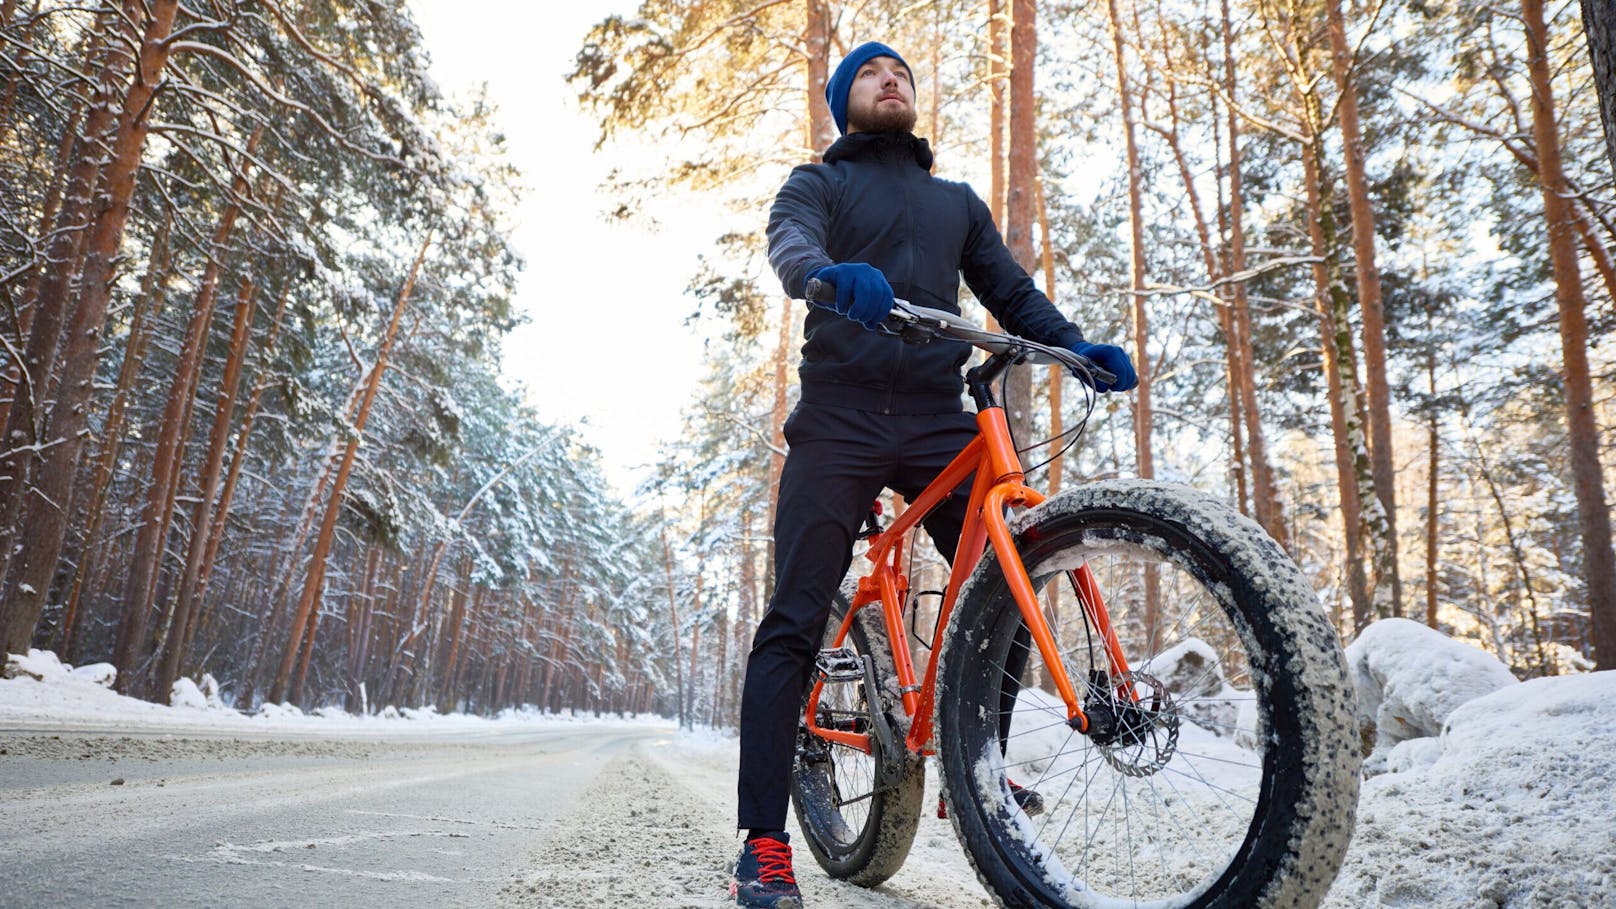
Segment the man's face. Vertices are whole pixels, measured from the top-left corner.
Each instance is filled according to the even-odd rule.
[[[855,75],[848,97],[847,112],[848,132],[912,131],[916,122],[915,91],[910,72],[900,61],[888,56],[878,56],[864,63]]]

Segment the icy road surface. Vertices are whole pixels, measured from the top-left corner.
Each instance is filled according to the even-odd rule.
[[[677,733],[670,727],[605,723],[337,738],[328,734],[72,731],[64,729],[0,728],[0,838],[6,857],[0,880],[0,906],[323,906],[726,907],[729,866],[740,844],[733,832],[734,743]],[[816,907],[983,907],[991,905],[962,856],[947,822],[926,818],[908,867],[877,893],[830,881],[801,849],[797,872]]]

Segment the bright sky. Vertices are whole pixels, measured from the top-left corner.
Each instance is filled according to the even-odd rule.
[[[531,319],[506,341],[505,372],[514,382],[525,383],[543,420],[582,424],[583,435],[601,450],[608,478],[622,493],[629,493],[655,455],[657,441],[677,435],[680,413],[700,375],[699,342],[682,323],[694,304],[682,292],[696,268],[696,259],[720,230],[698,203],[659,210],[660,230],[607,223],[600,213],[613,206],[596,188],[612,168],[647,160],[630,150],[592,150],[598,130],[576,104],[574,90],[563,80],[590,26],[614,13],[633,15],[638,0],[576,0],[558,5],[492,0],[410,0],[432,61],[431,74],[446,94],[457,94],[486,81],[514,162],[526,172],[526,188],[513,239],[527,262],[515,300]]]

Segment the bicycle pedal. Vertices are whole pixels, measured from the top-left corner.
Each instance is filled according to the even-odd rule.
[[[826,682],[861,682],[864,678],[863,663],[861,658],[852,647],[821,649],[816,658],[816,671]]]

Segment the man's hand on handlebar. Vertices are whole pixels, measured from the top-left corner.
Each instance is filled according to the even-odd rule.
[[[1048,346],[1012,335],[986,331],[954,313],[914,305],[906,301],[891,299],[891,287],[881,277],[881,287],[885,289],[884,308],[874,307],[867,312],[881,316],[869,322],[855,314],[859,303],[856,290],[843,290],[850,282],[844,277],[851,274],[854,280],[865,269],[880,277],[880,272],[869,266],[851,263],[824,267],[811,273],[805,287],[805,296],[811,303],[831,308],[874,329],[916,344],[938,337],[964,341],[989,352],[1013,354],[1016,362],[1058,364],[1098,391],[1126,391],[1138,383],[1131,361],[1121,347],[1081,343],[1073,349]],[[844,275],[843,284],[834,284],[836,274]],[[840,303],[848,293],[855,295]]]
[[[1085,342],[1074,345],[1071,349],[1114,377],[1111,381],[1106,381],[1097,375],[1092,378],[1080,373],[1079,378],[1091,385],[1097,392],[1104,393],[1115,391],[1121,392],[1130,390],[1137,385],[1136,371],[1126,351],[1120,346]]]
[[[862,324],[868,329],[875,330],[879,328],[892,310],[894,299],[893,289],[881,271],[865,263],[841,263],[817,269],[809,274],[809,279],[834,286],[834,300],[818,299],[810,292],[810,302],[828,306],[839,314]]]

